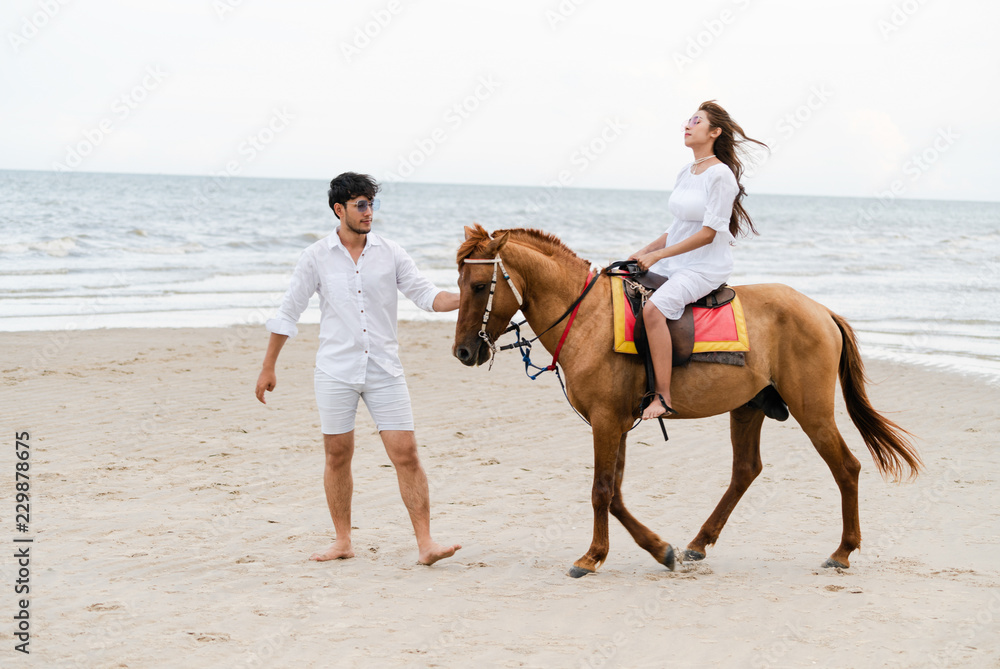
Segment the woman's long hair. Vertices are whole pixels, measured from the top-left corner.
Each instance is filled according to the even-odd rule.
[[[734,202],[729,228],[730,233],[735,237],[739,234],[758,234],[750,216],[741,203],[746,194],[741,179],[744,169],[740,154],[747,154],[745,144],[749,142],[768,148],[766,144],[755,139],[746,136],[743,130],[722,107],[713,100],[702,103],[699,108],[707,113],[710,128],[721,128],[722,132],[715,140],[713,152],[718,159],[729,167],[735,176],[739,190]]]

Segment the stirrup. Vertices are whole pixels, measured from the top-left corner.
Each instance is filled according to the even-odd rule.
[[[661,393],[653,391],[646,393],[642,398],[640,406],[640,411],[644,411],[652,402],[656,398],[664,408],[666,412],[659,417],[665,418],[679,413],[667,405]]]
[[[667,405],[661,394],[656,392],[648,392],[642,398],[640,406],[640,412],[644,411],[654,399],[657,399],[665,409],[665,413],[657,417],[665,441],[670,441],[665,427],[664,418],[677,414],[677,412]]]

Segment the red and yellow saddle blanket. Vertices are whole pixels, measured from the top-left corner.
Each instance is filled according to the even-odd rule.
[[[692,306],[695,338],[693,353],[718,352],[745,352],[750,350],[746,322],[738,295],[730,302],[717,308],[707,308]],[[634,341],[634,330],[636,319],[629,301],[624,294],[624,280],[620,277],[611,276],[614,318],[615,352],[638,354]]]

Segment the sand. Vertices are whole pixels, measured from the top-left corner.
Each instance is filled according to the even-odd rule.
[[[321,488],[322,446],[311,381],[317,329],[312,325],[286,346],[279,362],[277,388],[264,407],[252,395],[268,334],[261,328],[128,330],[0,334],[4,444],[0,451],[0,509],[6,545],[0,565],[0,665],[51,667],[921,667],[1000,667],[1000,516],[997,499],[1000,387],[970,376],[868,360],[874,405],[913,432],[927,469],[914,484],[884,483],[840,404],[837,423],[863,466],[860,505],[864,543],[848,571],[819,569],[841,537],[839,495],[829,472],[794,421],[765,423],[762,450],[765,467],[706,559],[670,573],[639,548],[612,518],[610,558],[597,574],[573,581],[564,574],[590,542],[592,451],[589,428],[572,413],[551,374],[530,382],[515,353],[504,353],[491,370],[466,368],[450,357],[452,326],[446,323],[403,323],[401,333],[422,458],[431,483],[434,538],[465,545],[456,557],[428,568],[416,564],[416,547],[392,469],[365,411],[359,412],[353,516],[356,559],[319,564],[306,559],[334,534]],[[719,499],[730,476],[727,416],[697,421],[671,421],[669,443],[663,443],[656,423],[639,426],[631,437],[624,493],[634,515],[677,546],[686,546]],[[30,656],[15,652],[12,617],[18,612],[13,538],[31,536]],[[14,532],[14,433],[30,431],[31,531]]]

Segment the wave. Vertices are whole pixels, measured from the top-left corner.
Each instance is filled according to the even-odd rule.
[[[0,253],[18,254],[29,253],[33,251],[40,251],[52,257],[62,257],[66,256],[77,246],[75,237],[67,236],[59,239],[34,242],[6,244],[0,244]]]
[[[201,244],[195,243],[188,243],[181,246],[163,246],[141,247],[124,247],[125,252],[135,253],[156,254],[163,255],[181,255],[191,253],[197,253],[206,250]]]

